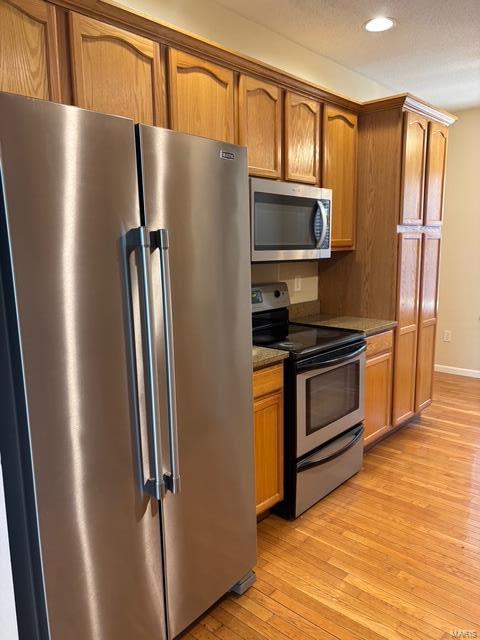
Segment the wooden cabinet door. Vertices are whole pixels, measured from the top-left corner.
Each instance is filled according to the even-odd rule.
[[[128,117],[145,124],[162,124],[160,100],[161,87],[160,70],[160,50],[158,44],[129,32],[75,13],[70,13],[70,24],[74,101],[75,105],[88,109]]]
[[[40,0],[0,0],[0,90],[53,101],[60,101],[60,80],[57,38],[56,14],[54,6]]]
[[[319,179],[319,139],[320,117],[320,104],[315,101],[294,93],[287,91],[285,99],[285,179],[293,181],[317,184]]]
[[[235,142],[234,111],[234,75],[232,71],[202,59],[174,49],[169,49],[169,97],[171,126],[174,130],[228,142]]]
[[[430,122],[428,126],[428,138],[425,183],[424,224],[432,226],[441,224],[443,215],[444,190],[445,178],[448,134],[448,127],[435,122]]]
[[[393,374],[393,359],[392,350],[376,355],[366,360],[365,375],[365,446],[370,444],[387,432],[391,425],[392,376]]]
[[[247,146],[249,170],[251,175],[275,178],[281,177],[282,120],[281,115],[281,89],[269,83],[242,75],[239,84],[239,144]]]
[[[440,250],[440,236],[431,234],[425,234],[423,239],[420,295],[418,333],[415,409],[418,413],[431,403],[432,397],[433,378],[437,316],[438,277]]]
[[[428,123],[426,119],[411,112],[404,112],[403,168],[402,175],[402,198],[400,224],[406,224],[423,225],[423,209],[425,166],[427,142]]]
[[[333,190],[332,201],[332,248],[343,249],[353,249],[355,242],[356,194],[356,177],[357,155],[358,120],[356,115],[326,104],[324,108],[323,130],[322,186]]]
[[[254,403],[255,455],[256,489],[256,511],[258,515],[283,499],[283,392],[277,392],[257,399]]]
[[[414,415],[415,409],[416,366],[417,350],[418,316],[422,233],[399,233],[399,255],[397,297],[397,314],[398,326],[396,331],[394,373],[393,412],[393,424],[398,425]]]

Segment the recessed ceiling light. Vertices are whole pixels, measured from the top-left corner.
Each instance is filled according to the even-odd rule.
[[[395,20],[391,18],[387,17],[376,17],[364,23],[364,30],[371,32],[380,32],[388,30],[395,26]]]

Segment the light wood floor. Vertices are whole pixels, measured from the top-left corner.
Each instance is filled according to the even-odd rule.
[[[480,381],[436,373],[434,401],[423,415],[367,453],[363,471],[292,523],[272,516],[259,523],[257,582],[243,597],[226,597],[185,636],[196,640],[317,639],[394,639],[452,638],[455,630],[473,631],[480,635]]]

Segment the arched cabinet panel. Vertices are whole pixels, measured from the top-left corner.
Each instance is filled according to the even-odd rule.
[[[323,130],[322,186],[333,190],[332,203],[332,248],[343,249],[352,249],[355,245],[356,210],[356,178],[357,156],[358,119],[355,114],[326,104],[324,108]]]
[[[160,48],[158,44],[129,32],[75,13],[70,13],[70,27],[74,102],[77,106],[97,111],[129,117],[137,122],[160,125],[164,122],[161,112],[160,99],[161,84],[160,69]]]
[[[0,0],[0,90],[53,101],[60,101],[60,83],[56,16],[54,6],[40,0]]]
[[[242,75],[239,84],[239,143],[248,147],[249,174],[259,176],[277,178],[281,177],[281,146],[282,142],[281,119],[281,89],[269,83]]]
[[[234,73],[230,70],[207,61],[175,49],[169,49],[169,90],[170,124],[174,130],[228,142],[235,142],[234,111]]]
[[[285,179],[293,181],[317,184],[319,179],[319,141],[320,119],[320,103],[291,92],[286,92],[285,103]]]

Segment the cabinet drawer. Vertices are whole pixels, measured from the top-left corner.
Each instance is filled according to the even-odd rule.
[[[392,350],[393,346],[393,330],[392,330],[376,335],[367,338],[367,350],[366,352],[367,358],[383,352]]]
[[[283,364],[280,365],[277,365],[258,370],[253,373],[253,390],[254,398],[266,395],[283,388]]]

